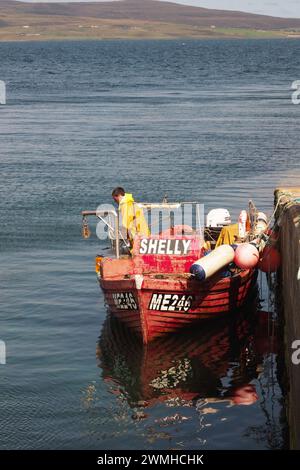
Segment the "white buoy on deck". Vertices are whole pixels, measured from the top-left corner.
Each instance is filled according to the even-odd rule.
[[[209,278],[215,274],[234,260],[235,255],[235,251],[231,245],[221,245],[207,255],[203,257],[194,263],[193,264],[190,269],[190,273],[194,275],[197,280],[203,281]]]

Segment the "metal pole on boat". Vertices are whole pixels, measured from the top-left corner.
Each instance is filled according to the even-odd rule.
[[[96,214],[96,211],[82,211],[82,215],[83,217],[88,216],[94,216],[92,215],[96,216],[97,212]]]
[[[116,232],[115,230],[116,236],[116,258],[119,259],[120,255],[120,248],[119,231],[119,217],[117,213],[116,220]]]

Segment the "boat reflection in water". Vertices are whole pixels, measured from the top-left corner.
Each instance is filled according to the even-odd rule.
[[[97,356],[104,380],[110,383],[118,393],[124,395],[130,407],[149,407],[160,402],[171,401],[180,405],[187,403],[199,405],[203,399],[207,403],[227,400],[232,405],[250,405],[258,401],[258,395],[252,382],[261,373],[264,354],[271,352],[268,334],[268,314],[250,308],[228,318],[204,325],[200,329],[194,328],[156,340],[146,345],[121,322],[109,315],[104,323],[97,349]]]

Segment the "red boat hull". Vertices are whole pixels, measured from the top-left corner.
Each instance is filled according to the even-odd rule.
[[[175,332],[194,323],[204,320],[214,319],[225,315],[242,306],[245,302],[256,281],[256,270],[245,270],[231,277],[222,278],[215,277],[208,281],[202,283],[192,279],[187,275],[157,275],[153,274],[135,275],[130,275],[126,278],[105,279],[100,277],[99,282],[104,294],[109,310],[120,320],[139,335],[145,344],[162,335]]]

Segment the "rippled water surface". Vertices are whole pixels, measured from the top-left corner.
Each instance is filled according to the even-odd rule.
[[[7,343],[7,365],[0,365],[0,404],[1,448],[214,449],[218,448],[263,449],[284,447],[284,416],[281,391],[277,377],[277,345],[270,333],[270,319],[263,313],[216,324],[143,348],[131,334],[107,316],[103,298],[94,276],[94,256],[100,248],[95,236],[88,241],[80,240],[80,211],[110,200],[111,188],[121,184],[139,200],[158,201],[167,193],[170,200],[199,200],[206,208],[227,207],[234,221],[251,196],[262,211],[272,212],[273,190],[278,185],[299,184],[299,107],[291,103],[291,83],[300,77],[300,42],[283,40],[235,41],[154,41],[19,43],[0,43],[0,78],[7,83],[7,105],[0,108],[0,207],[1,211],[0,240],[1,254],[0,339]],[[272,310],[264,279],[261,290],[262,311]],[[257,396],[252,405],[239,405],[234,397],[247,393]]]

